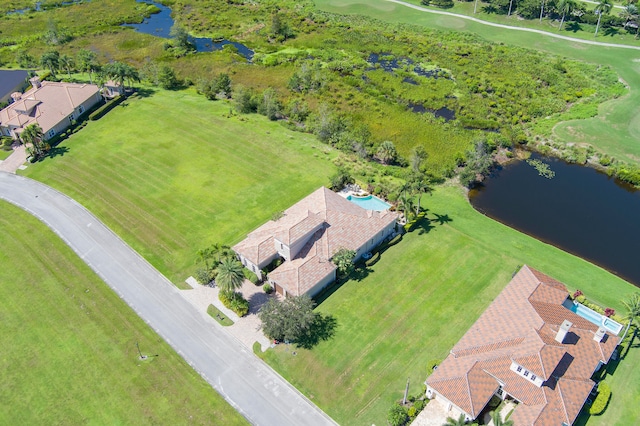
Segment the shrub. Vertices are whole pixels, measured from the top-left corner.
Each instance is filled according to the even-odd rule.
[[[95,121],[99,119],[116,106],[120,104],[126,97],[122,95],[120,95],[110,101],[109,101],[97,109],[89,115],[89,120]]]
[[[214,279],[214,275],[210,269],[202,268],[200,268],[196,270],[194,274],[194,278],[202,285],[207,285]]]
[[[604,314],[606,317],[610,317],[614,315],[615,315],[615,310],[611,308],[607,307],[604,312]]]
[[[397,235],[387,243],[387,246],[392,246],[398,243],[402,238],[402,234],[399,234]]]
[[[408,409],[407,414],[408,415],[410,419],[414,419],[418,413],[417,414],[417,410],[415,406],[413,406]]]
[[[257,275],[250,270],[245,267],[244,269],[243,267],[243,273],[244,277],[255,285],[257,285],[259,282],[260,281]]]
[[[578,298],[578,297],[583,295],[583,292],[581,290],[577,289],[573,294],[572,298],[574,299]]]
[[[268,283],[266,283],[265,285],[264,283],[263,289],[265,293],[269,294],[273,292],[273,290],[272,286]]]
[[[609,385],[605,382],[600,382],[598,389],[598,393],[595,400],[591,406],[589,410],[589,415],[601,415],[605,410],[607,406],[611,396],[611,389]]]
[[[579,303],[584,303],[586,299],[584,295],[579,295],[581,296],[576,297],[576,301]]]
[[[219,294],[219,298],[222,303],[226,307],[230,309],[240,317],[244,316],[248,313],[249,309],[249,303],[241,294],[236,292],[232,293],[222,292],[222,290]]]
[[[415,401],[414,406],[416,409],[417,413],[421,412],[424,409],[425,405],[425,400],[421,399]]]
[[[368,267],[373,266],[378,261],[380,257],[380,253],[378,252],[376,252],[371,258],[365,261],[365,265]]]
[[[387,418],[389,425],[394,426],[403,426],[409,421],[409,417],[405,408],[397,404],[394,404],[388,413],[388,418]]]

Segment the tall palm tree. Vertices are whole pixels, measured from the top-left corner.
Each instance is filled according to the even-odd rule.
[[[558,11],[562,13],[561,24],[560,22],[559,30],[561,30],[567,14],[571,14],[573,11],[577,6],[577,4],[575,0],[560,0],[557,7]]]
[[[464,414],[460,414],[459,418],[455,419],[451,418],[452,417],[447,417],[446,422],[442,425],[445,426],[462,426],[466,424],[466,419]]]
[[[99,70],[99,65],[97,61],[97,55],[93,51],[85,49],[81,49],[77,54],[77,62],[82,72],[89,72],[90,82],[92,85],[92,72]]]
[[[133,81],[131,80],[140,81],[138,73],[136,69],[128,64],[117,61],[108,64],[103,67],[103,71],[106,76],[110,78],[119,83],[121,87],[126,88],[125,83],[126,80]]]
[[[42,128],[36,123],[26,126],[20,134],[20,138],[23,142],[28,152],[36,157],[40,157],[43,153],[45,146],[43,140],[44,134]]]
[[[412,152],[411,161],[412,170],[415,172],[420,172],[423,162],[428,158],[428,154],[425,149],[422,145],[418,145],[414,147]]]
[[[627,311],[625,318],[628,321],[627,324],[624,335],[626,335],[631,324],[635,321],[638,326],[638,320],[640,317],[640,292],[636,292],[630,296],[628,300],[622,301]]]
[[[69,79],[71,79],[70,71],[75,67],[75,63],[74,58],[68,55],[64,54],[60,56],[59,61],[60,66],[66,70],[68,74]]]
[[[55,77],[56,73],[60,66],[60,57],[59,52],[53,50],[44,53],[41,57],[40,61],[42,66],[50,70],[53,77]]]
[[[628,26],[631,21],[637,21],[638,17],[638,7],[634,4],[628,3],[624,8],[620,14],[620,17],[625,20],[624,29]]]
[[[216,278],[216,282],[220,288],[222,292],[228,293],[228,294],[233,292],[237,289],[241,288],[244,280],[243,267],[239,261],[230,257],[224,257],[221,261],[217,268],[218,273]]]
[[[510,16],[512,11],[513,1],[514,0],[510,0],[509,5],[508,16]]]
[[[541,23],[542,21],[542,20],[544,9],[545,0],[541,0],[541,7],[540,18],[539,18]]]
[[[513,420],[503,420],[499,412],[497,410],[492,412],[491,413],[491,418],[493,422],[494,426],[513,426]]]
[[[605,14],[609,14],[613,6],[612,1],[610,0],[599,0],[599,2],[594,10],[594,13],[598,14],[598,19],[594,37],[597,37],[602,15]]]
[[[417,197],[416,214],[416,218],[420,212],[420,204],[422,195],[426,193],[430,193],[432,190],[429,184],[427,176],[421,172],[416,172],[418,173],[413,173],[410,179],[410,185],[413,192]]]

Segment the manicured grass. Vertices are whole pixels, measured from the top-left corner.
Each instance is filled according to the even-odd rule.
[[[67,153],[30,166],[24,174],[53,186],[77,200],[104,221],[173,282],[180,283],[193,272],[197,251],[215,242],[229,244],[240,241],[247,233],[269,219],[274,212],[284,210],[328,181],[335,168],[330,161],[334,154],[311,135],[291,131],[259,115],[229,116],[231,105],[222,101],[212,102],[192,91],[169,92],[160,90],[147,95],[131,98],[60,145]]]
[[[0,160],[4,160],[9,157],[12,153],[12,151],[8,151],[0,150]]]
[[[218,309],[214,305],[210,304],[207,309],[207,313],[219,323],[224,326],[230,326],[234,324],[234,322]]]
[[[636,107],[640,102],[640,51],[587,45],[525,32],[491,27],[460,18],[421,12],[382,0],[370,0],[365,3],[358,0],[314,0],[319,9],[337,13],[352,14],[362,14],[386,21],[414,24],[434,29],[464,31],[472,32],[490,41],[540,50],[579,60],[613,67],[619,75],[630,87],[629,95],[605,103],[600,106],[597,117],[563,122],[555,126],[553,136],[562,142],[589,143],[617,158],[637,163],[640,156],[640,146],[637,142],[640,132],[640,111]],[[611,42],[608,37],[599,38],[599,41]]]
[[[401,398],[408,376],[411,382],[410,395],[420,394],[426,375],[426,365],[430,359],[442,359],[508,282],[518,266],[526,263],[566,283],[570,290],[579,287],[591,298],[606,306],[622,309],[620,300],[635,290],[633,286],[587,262],[511,229],[480,214],[471,207],[460,190],[454,187],[439,187],[433,195],[423,200],[429,209],[427,221],[405,236],[401,242],[387,250],[367,274],[347,282],[319,306],[318,310],[335,317],[338,323],[335,337],[310,350],[299,349],[295,358],[281,347],[265,352],[263,358],[341,424],[384,424],[387,411],[393,402]],[[620,418],[616,417],[616,408],[609,419],[614,423],[623,419],[631,424],[640,420],[639,413],[631,414],[631,401],[614,399],[610,405],[620,404]],[[611,380],[615,393],[629,392],[640,397],[640,389],[620,387],[626,383]],[[624,363],[630,366],[640,363],[640,350],[632,349]]]
[[[0,411],[0,424],[8,425],[51,424],[246,424],[245,420],[219,395],[109,288],[51,231],[30,215],[1,200],[0,205],[0,301],[0,317],[2,321],[0,368],[0,397],[3,407]],[[157,355],[140,362],[136,342],[144,355]]]

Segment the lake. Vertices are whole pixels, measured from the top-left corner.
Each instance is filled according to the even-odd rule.
[[[535,168],[524,161],[518,161],[508,165],[495,172],[478,188],[470,191],[470,201],[474,208],[484,214],[509,226],[578,256],[598,265],[640,287],[640,191],[592,168],[566,163],[560,160],[533,154],[531,158],[540,160],[549,165],[555,176],[550,179],[540,176]]]

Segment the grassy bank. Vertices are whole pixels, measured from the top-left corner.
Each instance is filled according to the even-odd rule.
[[[215,242],[231,244],[240,240],[250,231],[270,218],[273,213],[283,210],[320,186],[328,183],[334,167],[330,160],[332,152],[309,135],[290,131],[260,116],[229,116],[230,106],[225,103],[208,101],[193,91],[171,92],[146,90],[144,95],[130,99],[58,146],[59,155],[30,166],[24,174],[53,186],[77,200],[99,217],[157,268],[177,284],[193,273],[196,252]]]
[[[620,300],[635,290],[633,286],[597,267],[491,220],[472,209],[458,188],[442,187],[425,200],[429,219],[404,237],[403,241],[385,252],[380,260],[365,276],[348,281],[317,309],[335,317],[338,325],[335,337],[311,350],[297,350],[296,358],[282,346],[268,351],[262,356],[275,368],[341,424],[382,424],[392,403],[402,397],[407,376],[411,381],[410,394],[420,393],[429,359],[443,359],[450,349],[508,282],[518,266],[526,263],[566,283],[570,290],[580,287],[590,297],[606,306],[622,309]],[[640,389],[625,387],[629,376],[639,378],[632,368],[640,359],[640,350],[632,349],[611,382],[615,393],[632,393],[629,397],[613,398],[609,413],[588,424],[613,424],[640,418],[633,410],[632,400],[640,396]]]
[[[566,143],[588,143],[619,159],[634,162],[640,157],[640,146],[636,143],[640,127],[640,111],[634,107],[640,103],[640,51],[583,44],[520,31],[496,28],[456,17],[421,12],[382,0],[373,0],[363,3],[356,0],[315,0],[316,5],[322,10],[336,13],[353,14],[361,14],[385,21],[413,24],[441,30],[451,30],[475,33],[490,41],[535,49],[579,60],[612,67],[630,88],[629,94],[621,98],[609,101],[599,106],[597,117],[585,118],[596,112],[590,109],[586,111],[570,111],[559,116],[560,124],[545,127],[544,122],[537,124],[538,130]],[[550,119],[549,123],[556,123],[555,119]],[[610,41],[603,37],[602,41]]]
[[[2,201],[0,205],[0,294],[3,331],[0,335],[0,347],[4,348],[0,363],[0,398],[3,402],[0,412],[0,424],[221,424],[246,425],[245,420],[229,405],[110,289],[51,231],[30,215]],[[144,361],[138,359],[137,342],[144,354],[157,356]]]

